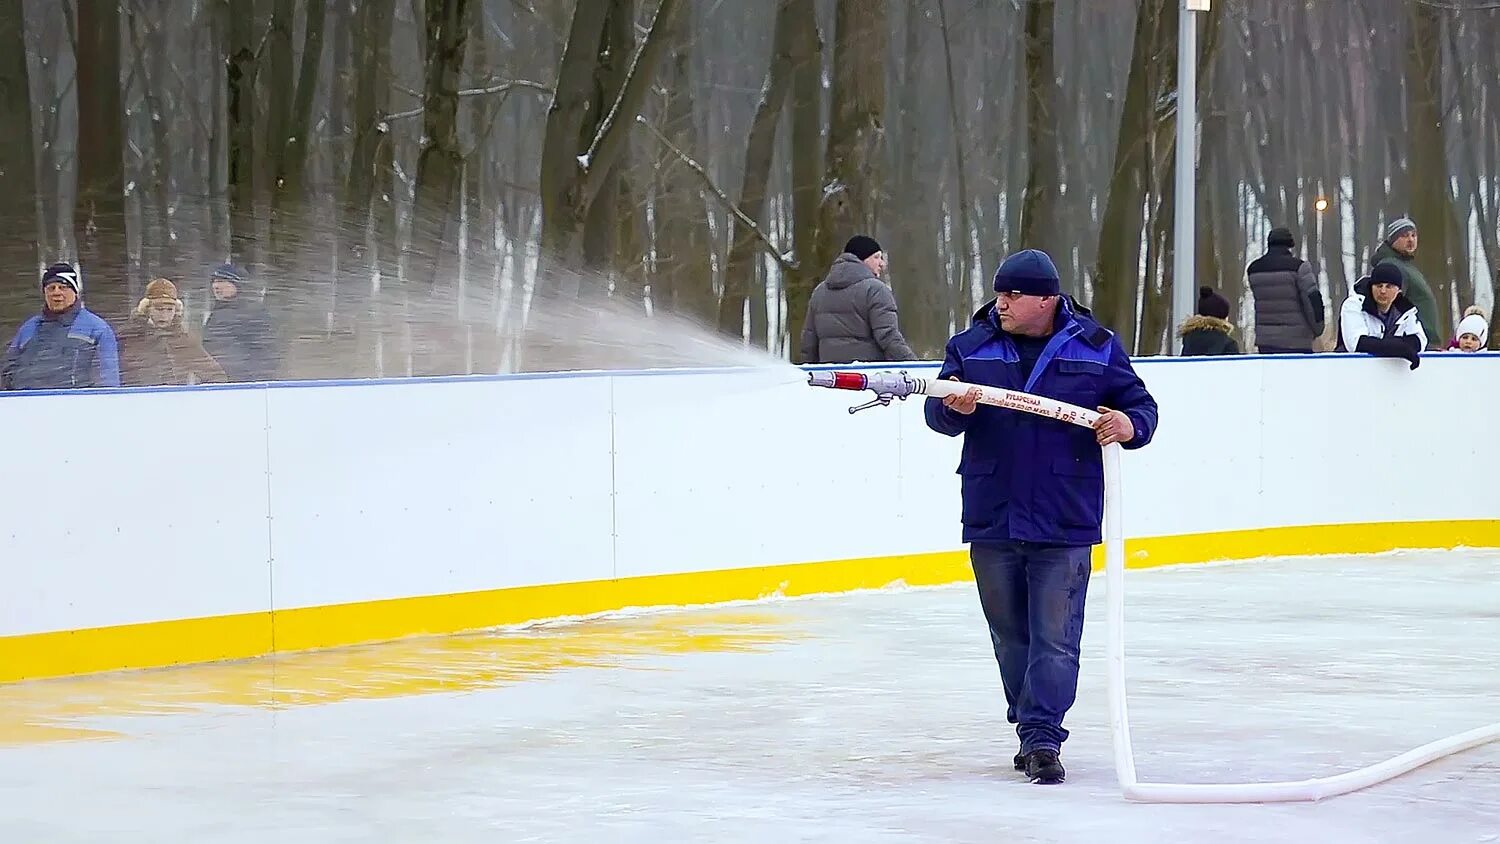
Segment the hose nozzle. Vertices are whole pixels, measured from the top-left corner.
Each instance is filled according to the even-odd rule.
[[[921,394],[923,386],[920,379],[912,379],[904,370],[897,372],[882,372],[866,373],[847,371],[810,371],[808,378],[809,385],[836,389],[855,390],[870,390],[876,393],[876,399],[849,409],[850,414],[870,407],[889,405],[893,399],[904,399],[913,394]]]

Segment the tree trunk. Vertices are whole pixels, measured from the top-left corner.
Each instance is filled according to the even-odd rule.
[[[407,317],[413,332],[413,371],[419,375],[455,374],[464,371],[462,351],[452,337],[457,291],[458,200],[463,170],[463,156],[458,137],[458,91],[463,72],[470,17],[466,6],[475,0],[428,0],[426,7],[426,71],[423,112],[423,143],[418,162],[412,218],[408,290],[418,305]]]
[[[595,91],[586,123],[589,137],[579,139],[580,149],[586,149],[594,133],[606,117],[609,106],[617,100],[629,75],[629,60],[635,50],[635,0],[610,0],[610,9],[594,75]],[[584,218],[583,241],[584,266],[595,270],[601,278],[613,277],[618,268],[621,197],[623,163],[628,164],[628,157],[622,152],[620,159],[599,172],[599,189]],[[623,150],[629,141],[622,141]]]
[[[1094,284],[1094,314],[1117,332],[1127,349],[1133,346],[1144,208],[1148,187],[1145,176],[1148,149],[1154,129],[1155,97],[1150,85],[1151,63],[1157,59],[1154,34],[1158,27],[1157,18],[1166,12],[1164,0],[1139,0],[1135,25],[1131,62],[1117,138],[1114,162],[1104,214],[1100,229]]]
[[[266,302],[289,342],[288,359],[296,366],[305,346],[317,358],[329,363],[331,337],[327,329],[327,318],[332,309],[322,304],[332,302],[337,276],[315,269],[330,256],[320,248],[323,231],[311,230],[304,184],[313,102],[322,63],[327,4],[322,0],[307,3],[301,60],[294,92],[274,94],[270,113],[277,117],[268,131],[267,147],[272,169],[270,230],[272,271],[266,277]],[[331,377],[347,377],[347,372],[336,371],[341,362],[335,362],[336,369],[324,372]],[[290,68],[270,74],[276,79],[290,79]],[[291,20],[286,21],[289,45]],[[356,356],[351,348],[344,357]],[[279,37],[273,24],[273,37]]]
[[[922,74],[923,38],[928,29],[924,26],[918,6],[908,4],[905,16],[903,58],[897,90],[899,105],[894,115],[892,192],[891,205],[902,222],[890,235],[896,247],[890,260],[892,283],[903,333],[917,355],[925,359],[940,357],[947,338],[950,318],[948,287],[940,270],[938,211],[935,194],[927,178],[942,160],[924,125],[924,101],[928,96]]]
[[[120,68],[120,16],[118,4],[110,0],[80,0],[77,18],[79,51],[88,58],[78,63],[77,79],[79,124],[87,129],[78,133],[78,185],[75,216],[87,307],[115,325],[122,325],[133,305],[128,268],[126,209],[124,191],[124,134]]]
[[[826,174],[818,214],[818,231],[812,256],[799,255],[799,260],[813,259],[813,266],[826,268],[837,254],[836,250],[851,234],[873,233],[881,183],[885,97],[885,72],[888,32],[885,0],[839,0],[836,13],[837,38],[835,42],[833,68],[833,99],[826,155]],[[802,299],[794,311],[789,304],[788,323],[792,330],[800,332],[806,316],[806,299]]]
[[[742,212],[764,229],[766,221],[766,196],[781,116],[785,109],[794,71],[792,45],[796,35],[794,9],[799,0],[779,0],[770,59],[747,143],[738,204]],[[744,328],[744,312],[748,300],[750,344],[761,349],[768,348],[768,320],[765,291],[757,283],[756,264],[759,254],[754,234],[745,227],[735,225],[725,278],[725,287],[718,310],[717,323],[721,332],[739,337]]]
[[[0,121],[6,128],[0,135],[0,224],[6,236],[0,239],[0,265],[10,281],[0,287],[0,325],[9,330],[38,308],[39,250],[37,203],[37,179],[33,140],[33,112],[30,95],[23,3],[0,3]]]
[[[1062,179],[1059,163],[1058,139],[1059,101],[1054,63],[1054,34],[1055,0],[1033,0],[1025,10],[1025,49],[1028,173],[1022,212],[1020,246],[1041,249],[1058,260],[1065,243],[1058,213],[1059,195]]]
[[[709,322],[718,318],[719,303],[713,291],[713,244],[708,230],[706,205],[701,184],[682,162],[674,156],[667,159],[661,174],[664,190],[657,198],[658,230],[656,275],[672,293],[670,299],[657,299],[653,282],[653,302],[672,311]],[[679,149],[698,149],[703,147],[699,140],[689,47],[693,34],[687,26],[680,26],[677,45],[664,77],[666,96],[663,131]]]
[[[787,336],[791,361],[801,362],[797,335],[802,329],[808,299],[820,275],[828,269],[827,263],[818,263],[818,209],[822,190],[823,164],[822,110],[823,46],[817,25],[814,0],[793,0],[793,83],[791,113],[791,165],[794,243],[798,270],[786,280],[784,330]]]
[[[271,113],[282,113],[283,117],[275,125],[281,128],[279,134],[270,135],[268,148],[276,151],[275,166],[276,180],[273,188],[272,211],[272,228],[273,248],[280,252],[285,246],[292,246],[305,221],[301,208],[305,200],[304,189],[308,142],[312,127],[311,118],[322,58],[327,4],[322,0],[314,0],[307,5],[302,55],[294,95],[288,98],[284,92],[272,95],[276,100],[287,104],[287,109],[272,108]],[[278,78],[285,74],[273,73]]]
[[[340,287],[340,315],[354,336],[354,344],[361,364],[350,364],[351,375],[373,375],[383,370],[380,351],[382,326],[378,323],[373,288],[377,257],[390,257],[397,248],[397,241],[369,237],[377,185],[384,185],[383,193],[389,190],[390,174],[383,164],[390,142],[382,117],[388,112],[390,69],[389,46],[394,14],[392,2],[362,2],[352,14],[351,49],[355,63],[350,124],[353,136],[342,204],[342,221],[338,228],[340,277],[348,282]],[[396,282],[394,276],[381,279],[386,285]],[[369,251],[372,239],[376,252]],[[382,199],[382,209],[390,203]]]
[[[660,0],[655,16],[637,51],[621,89],[595,126],[588,121],[591,103],[596,99],[595,73],[601,62],[600,44],[611,5],[602,2],[577,4],[571,25],[544,134],[540,179],[542,211],[541,257],[546,264],[569,272],[548,274],[542,294],[555,293],[560,289],[577,292],[577,271],[587,265],[584,246],[585,222],[624,146],[624,141],[644,102],[659,59],[668,46],[671,23],[682,0]],[[571,285],[558,275],[571,277]]]
[[[228,120],[228,188],[232,258],[252,265],[257,264],[255,156],[256,112],[255,95],[258,66],[253,0],[227,0],[226,105]]]
[[[1443,348],[1453,328],[1451,305],[1452,286],[1449,254],[1453,224],[1443,120],[1441,73],[1441,23],[1438,10],[1426,5],[1414,4],[1411,8],[1409,39],[1407,44],[1406,83],[1408,126],[1408,166],[1412,217],[1421,229],[1421,245],[1415,261],[1432,286],[1438,309],[1435,322],[1442,336],[1428,338],[1430,348]]]

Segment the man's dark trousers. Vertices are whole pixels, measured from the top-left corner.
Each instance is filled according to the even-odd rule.
[[[1090,547],[1061,547],[1011,541],[971,545],[971,560],[983,610],[989,626],[1008,705],[1007,721],[1016,724],[1022,753],[1040,749],[1059,750],[1068,735],[1061,722],[1075,701],[1085,601],[1091,566]]]

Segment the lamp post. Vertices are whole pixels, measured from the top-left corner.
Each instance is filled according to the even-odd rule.
[[[1198,125],[1196,105],[1197,12],[1209,12],[1211,0],[1180,0],[1179,19],[1175,194],[1173,319],[1171,333],[1173,354],[1181,354],[1181,339],[1177,330],[1193,313],[1196,293],[1194,240],[1195,222],[1196,141]]]

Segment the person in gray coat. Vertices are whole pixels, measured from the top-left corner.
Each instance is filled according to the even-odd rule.
[[[879,277],[886,267],[885,255],[879,244],[871,236],[857,235],[848,241],[827,275],[811,294],[801,337],[801,354],[803,363],[840,363],[914,360],[914,354],[898,327],[897,308],[892,290]]]
[[[1247,278],[1253,294],[1255,310],[1255,337],[1258,351],[1264,354],[1312,353],[1314,341],[1323,333],[1325,326],[1324,302],[1311,266],[1308,262],[1294,255],[1295,241],[1289,229],[1280,227],[1270,230],[1267,241],[1267,252],[1247,267]]]

